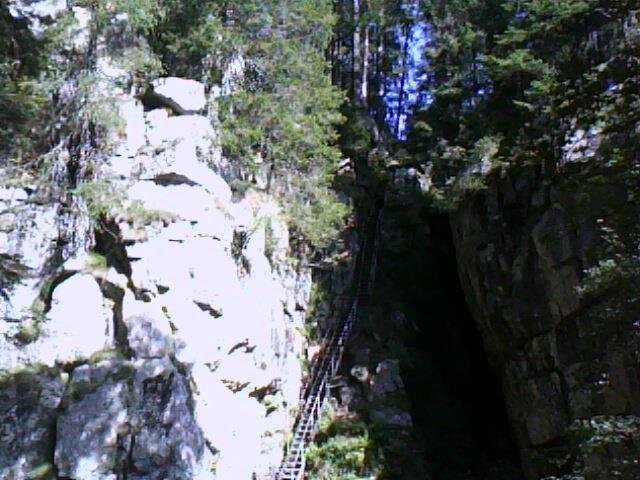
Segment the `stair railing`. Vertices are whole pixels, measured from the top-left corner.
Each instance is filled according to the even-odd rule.
[[[311,372],[300,393],[299,408],[292,431],[293,433],[278,471],[273,476],[274,480],[303,480],[306,463],[305,451],[312,441],[318,429],[318,422],[330,395],[330,383],[339,370],[349,336],[357,317],[359,308],[365,296],[367,296],[373,283],[377,261],[378,235],[381,207],[374,207],[366,225],[362,245],[358,280],[356,284],[357,291],[349,311],[343,321],[333,328],[329,329],[321,341],[321,351],[311,367]]]

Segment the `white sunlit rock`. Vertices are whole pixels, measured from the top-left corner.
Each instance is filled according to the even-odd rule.
[[[217,409],[211,410],[208,418],[218,426],[217,431],[213,433],[212,441],[217,445],[221,452],[217,470],[217,478],[226,479],[251,478],[251,474],[255,471],[260,457],[260,436],[262,432],[258,429],[264,418],[264,408],[252,398],[248,397],[246,393],[235,394],[221,384],[218,384],[214,395],[218,399]]]
[[[82,271],[87,269],[91,267],[92,258],[88,252],[84,251],[79,251],[67,260],[64,265],[64,269],[68,271]]]
[[[39,290],[39,283],[37,279],[33,278],[28,278],[15,285],[14,285],[10,292],[10,296],[7,302],[4,302],[4,309],[0,310],[0,314],[3,319],[6,318],[14,320],[18,320],[26,317],[30,314],[32,305],[38,296]],[[10,327],[12,325],[7,325],[3,328]]]
[[[180,140],[192,140],[194,147],[207,148],[211,147],[211,139],[215,137],[209,120],[202,116],[196,115],[169,116],[168,112],[164,109],[154,109],[146,114],[146,119],[148,127],[147,132],[147,137],[150,145],[161,145],[168,142],[174,142]]]
[[[228,182],[236,178],[235,167],[216,150],[212,121],[200,115],[170,116],[164,108],[144,113],[141,104],[122,92],[116,99],[126,125],[124,138],[106,167],[109,176],[126,190],[129,206],[138,199],[146,210],[171,213],[161,219],[145,217],[144,210],[122,212],[117,217],[132,274],[124,276],[111,268],[104,272],[90,268],[92,258],[82,246],[64,263],[64,269],[79,272],[55,287],[51,309],[42,325],[42,336],[30,344],[19,346],[9,342],[20,324],[0,321],[0,370],[38,361],[50,365],[79,361],[86,364],[65,375],[75,386],[89,383],[92,388],[70,401],[68,411],[60,412],[61,424],[58,453],[60,471],[73,478],[111,478],[108,462],[114,452],[114,433],[126,422],[136,434],[132,459],[141,479],[151,478],[236,480],[266,473],[280,462],[282,440],[290,422],[285,404],[295,405],[300,387],[302,339],[299,333],[304,317],[295,305],[306,305],[311,278],[308,272],[295,272],[287,263],[288,231],[279,206],[269,195],[252,189],[234,202]],[[33,271],[42,271],[60,227],[55,209],[33,209],[16,219],[28,226],[22,236],[6,231],[0,235],[1,252],[28,253]],[[175,100],[185,109],[204,108],[204,87],[190,80],[166,79],[156,83],[158,92]],[[114,341],[114,314],[120,307],[133,359],[107,362],[98,367],[95,360],[108,357],[117,346]],[[42,277],[16,285],[11,304],[1,308],[26,313],[38,295]],[[278,385],[271,401],[280,406],[266,417],[266,405],[249,395],[255,388]],[[105,298],[92,274],[125,293],[120,305]],[[14,205],[29,197],[25,190],[0,189],[0,205]],[[220,452],[217,473],[211,473],[211,453],[204,446],[204,438]],[[248,240],[238,252],[233,232],[246,231]],[[249,384],[236,394],[224,385],[223,380]],[[271,246],[275,270],[264,254],[267,240]],[[91,445],[73,454],[74,443],[83,441]],[[269,219],[273,236],[267,238],[265,227]],[[127,409],[122,409],[122,397],[127,399]],[[80,427],[88,425],[84,438]],[[121,432],[125,443],[130,433]]]
[[[181,106],[184,110],[197,111],[202,110],[206,104],[206,98],[203,84],[194,80],[172,77],[167,77],[154,80],[152,83],[154,87],[154,91],[173,100]]]
[[[80,49],[85,47],[88,45],[90,36],[88,25],[91,18],[91,14],[86,8],[74,6],[72,9],[76,23],[75,27],[72,32],[71,42],[73,46]]]
[[[17,17],[21,11],[35,16],[53,16],[66,8],[66,0],[48,0],[27,2],[23,0],[10,2],[9,9],[12,16]]]
[[[23,206],[22,201],[12,202],[7,206],[17,208],[15,214],[9,214],[4,217],[6,221],[10,222],[13,229],[0,236],[0,247],[3,253],[19,256],[22,264],[29,268],[36,269],[40,266],[43,259],[47,257],[51,244],[57,236],[57,206],[41,206],[35,205]]]
[[[169,355],[173,353],[173,344],[170,337],[170,331],[166,326],[166,322],[156,321],[155,317],[144,315],[136,315],[127,317],[125,321],[127,325],[129,346],[138,358],[161,358]]]
[[[601,125],[595,125],[587,130],[577,127],[567,133],[563,150],[563,154],[561,164],[581,162],[585,162],[595,157],[602,140],[602,129]]]
[[[45,24],[40,19],[44,17],[54,17],[59,13],[66,9],[66,0],[47,0],[31,2],[19,1],[9,2],[8,8],[11,15],[15,18],[22,18],[26,16],[31,19],[29,26],[30,30],[36,35],[40,35],[45,29]]]
[[[52,306],[41,326],[42,332],[35,342],[26,346],[24,350],[31,360],[48,365],[53,365],[56,361],[61,362],[88,358],[94,353],[110,347],[113,339],[112,320],[113,313],[105,304],[102,294],[94,278],[89,275],[77,274],[63,282],[53,291]]]
[[[143,108],[140,102],[134,99],[125,97],[119,105],[119,112],[126,125],[125,130],[125,139],[123,145],[129,155],[133,155],[137,153],[139,149],[146,144],[145,129],[145,122]]]
[[[157,185],[151,181],[143,181],[134,185],[129,191],[129,199],[132,201],[139,201],[144,203],[148,208],[161,210],[175,215],[184,220],[191,220],[196,221],[209,210],[214,209],[213,200],[210,195],[201,188],[194,188],[186,185],[166,186]]]

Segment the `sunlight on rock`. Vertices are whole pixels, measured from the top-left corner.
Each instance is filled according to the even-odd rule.
[[[168,77],[155,80],[152,84],[156,92],[174,100],[184,109],[197,111],[203,109],[206,103],[204,85],[194,80],[172,77]]]

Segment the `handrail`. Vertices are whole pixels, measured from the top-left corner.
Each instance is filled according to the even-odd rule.
[[[365,225],[360,254],[359,274],[356,285],[356,292],[348,313],[340,323],[327,331],[323,337],[321,351],[311,367],[311,373],[300,391],[299,408],[293,427],[293,433],[279,468],[273,477],[274,480],[303,480],[306,462],[305,451],[318,430],[318,421],[328,400],[330,391],[329,386],[332,378],[338,373],[349,336],[357,317],[361,301],[369,292],[373,283],[377,261],[378,235],[381,207],[375,205]]]

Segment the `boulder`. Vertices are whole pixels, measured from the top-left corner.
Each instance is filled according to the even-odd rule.
[[[171,338],[167,336],[167,332],[163,332],[156,323],[154,319],[148,316],[136,316],[127,317],[125,322],[128,330],[128,338],[129,346],[136,357],[148,359],[164,357],[173,354],[173,342]]]
[[[389,393],[404,389],[404,385],[400,373],[400,362],[396,359],[386,359],[379,363],[376,368],[376,373],[372,377],[370,383],[372,396],[380,397]]]
[[[12,372],[0,372],[0,447],[0,478],[16,480],[29,480],[33,478],[51,478],[44,475],[48,472],[53,475],[54,467],[51,463],[51,453],[55,447],[56,415],[64,392],[64,381],[58,369],[33,365],[24,367]],[[33,472],[41,472],[43,477],[35,477]]]
[[[399,408],[391,407],[381,407],[381,406],[371,410],[371,419],[375,422],[396,427],[411,428],[413,424],[412,418],[410,413]]]
[[[96,365],[84,365],[74,370],[65,397],[65,408],[57,420],[55,454],[55,462],[60,476],[78,480],[115,479],[125,460],[128,441],[126,437],[127,430],[129,394],[126,379],[132,373],[122,361],[106,361]]]
[[[190,111],[198,111],[203,109],[206,104],[204,85],[194,80],[172,77],[156,79],[152,82],[155,92],[176,102],[182,109]]]

